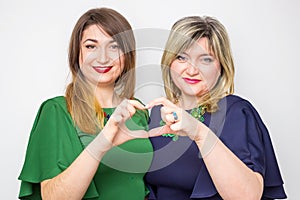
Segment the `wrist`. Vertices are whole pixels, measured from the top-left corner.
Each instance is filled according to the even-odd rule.
[[[203,158],[209,155],[214,148],[217,143],[218,143],[219,139],[212,130],[210,130],[207,126],[207,128],[203,130],[203,138],[199,139],[200,140],[195,141],[201,153],[202,158]]]
[[[105,135],[105,131],[103,129],[92,142],[87,146],[85,150],[95,159],[99,161],[100,161],[106,152],[110,150],[113,146],[111,139],[108,138],[109,134],[108,135],[108,136]]]
[[[202,147],[207,136],[209,132],[209,128],[204,125],[203,127],[203,124],[199,122],[197,126],[196,133],[194,139],[193,139],[198,146]]]

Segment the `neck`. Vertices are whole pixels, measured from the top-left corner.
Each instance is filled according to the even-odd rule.
[[[114,88],[115,87],[100,87],[102,88],[97,88],[95,94],[96,98],[103,109],[104,108],[111,108],[115,107],[121,103],[122,99],[115,93]]]
[[[180,99],[179,98],[179,103],[178,103],[180,107],[184,109],[184,110],[188,110],[194,108],[198,106],[198,98],[196,96],[182,95]]]

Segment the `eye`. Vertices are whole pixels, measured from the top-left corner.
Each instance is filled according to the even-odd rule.
[[[182,55],[179,55],[175,58],[180,62],[186,62],[187,61],[187,57],[186,57]]]
[[[202,62],[200,63],[206,64],[210,64],[214,62],[214,58],[211,56],[204,56],[202,57],[201,57],[200,61]]]
[[[90,45],[86,45],[84,46],[88,49],[95,49],[97,47],[94,45],[92,45],[88,44]]]
[[[119,50],[119,48],[120,48],[118,44],[114,43],[110,45],[109,48],[113,50]]]

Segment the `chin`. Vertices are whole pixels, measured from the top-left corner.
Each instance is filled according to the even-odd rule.
[[[202,92],[202,91],[197,89],[193,90],[193,88],[184,88],[180,90],[183,92],[181,93],[183,93],[190,96],[198,96],[200,92],[201,94]]]
[[[199,92],[187,91],[182,91],[182,93],[188,96],[199,96]]]

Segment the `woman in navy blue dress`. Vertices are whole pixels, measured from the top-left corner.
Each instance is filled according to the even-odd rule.
[[[152,108],[150,127],[154,133],[158,131],[165,133],[161,136],[150,138],[155,152],[151,167],[145,178],[150,190],[149,199],[168,200],[203,199],[282,199],[286,198],[281,175],[268,131],[255,108],[246,100],[233,94],[234,86],[234,65],[228,35],[226,29],[216,18],[208,17],[189,16],[178,20],[173,26],[166,45],[162,60],[162,71],[166,94],[167,98],[159,98],[152,101],[148,104],[148,108]]]

